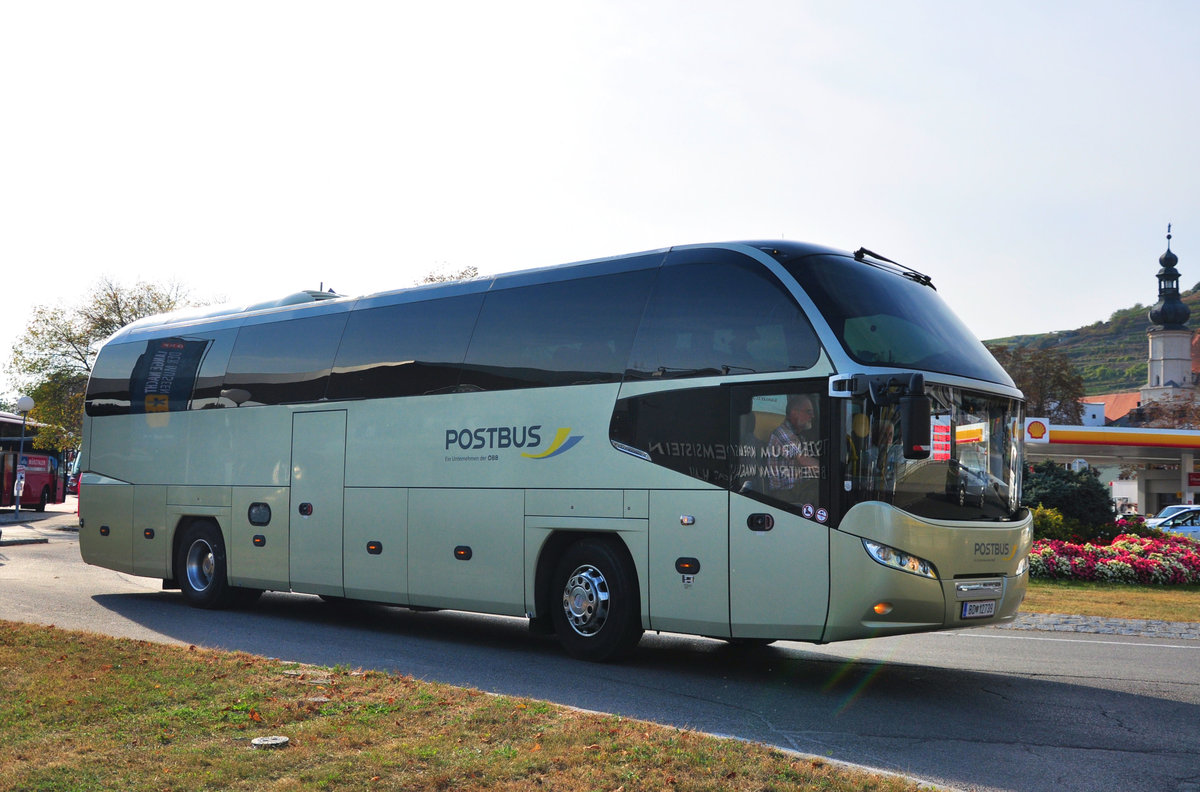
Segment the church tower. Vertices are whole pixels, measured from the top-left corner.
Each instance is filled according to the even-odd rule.
[[[1141,402],[1162,401],[1193,393],[1191,361],[1191,348],[1192,332],[1187,326],[1191,311],[1182,301],[1179,289],[1178,257],[1170,250],[1171,232],[1168,224],[1167,251],[1159,258],[1160,268],[1157,274],[1159,300],[1147,313],[1152,326],[1149,331],[1148,382],[1141,389]]]

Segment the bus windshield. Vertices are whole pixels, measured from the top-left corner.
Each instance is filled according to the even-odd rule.
[[[893,405],[874,405],[868,396],[847,399],[842,409],[845,440],[842,451],[844,508],[865,501],[884,501],[917,516],[948,520],[1010,520],[1018,517],[1021,472],[1018,443],[1023,427],[1023,411],[1020,401],[939,385],[927,387],[931,399],[932,453],[928,459],[904,460],[900,445],[899,415]]]
[[[859,363],[874,366],[892,366],[951,374],[1012,386],[1013,381],[982,344],[940,298],[932,287],[891,269],[845,256],[829,255],[808,255],[791,258],[776,252],[776,256],[810,296],[848,354]]]

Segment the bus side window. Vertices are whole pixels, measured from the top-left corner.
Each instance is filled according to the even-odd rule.
[[[824,405],[820,392],[804,390],[804,384],[797,383],[786,392],[780,392],[777,386],[742,386],[734,389],[735,430],[734,447],[736,454],[733,491],[751,493],[795,507],[822,502],[823,481],[828,478],[829,444],[821,413]]]
[[[619,400],[610,423],[610,438],[617,443],[643,452],[653,463],[706,482],[727,488],[730,484],[730,463],[729,391],[721,386],[656,392]]]
[[[806,317],[792,297],[763,265],[731,250],[672,251],[661,271],[629,361],[629,376],[640,378],[669,378],[802,370],[815,365],[820,353],[819,341]]]
[[[466,356],[461,386],[481,391],[591,383],[619,382],[654,274],[653,270],[646,269],[577,280],[566,280],[488,292]]]
[[[245,326],[241,328],[229,362],[224,385],[224,393],[238,393],[232,401],[239,406],[309,402],[323,399],[334,358],[348,314],[343,312]]]
[[[146,349],[146,343],[141,341],[132,343],[108,344],[103,347],[93,367],[87,388],[85,401],[88,416],[109,415],[124,415],[130,413],[130,379],[135,366]]]
[[[355,311],[351,313],[337,356],[328,393],[329,399],[382,398],[452,391],[458,385],[467,348],[483,299],[482,293],[440,299],[403,303]]]
[[[207,409],[233,405],[220,399],[220,392],[222,388],[230,355],[237,336],[237,330],[231,329],[187,336],[189,338],[203,338],[211,340],[200,364],[188,409]]]

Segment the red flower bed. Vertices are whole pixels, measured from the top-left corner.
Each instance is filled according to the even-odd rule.
[[[1146,538],[1131,534],[1124,534],[1116,537],[1110,545],[1083,544],[1041,539],[1035,541],[1029,555],[1031,578],[1072,579],[1093,581],[1150,584],[1200,584],[1200,542],[1187,538],[1169,535],[1162,538]]]

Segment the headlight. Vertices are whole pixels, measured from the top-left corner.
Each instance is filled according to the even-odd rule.
[[[931,563],[923,559],[888,546],[864,538],[862,542],[865,549],[876,562],[888,567],[923,577],[936,580],[938,576],[934,567]]]
[[[1016,577],[1019,577],[1027,572],[1029,568],[1029,564],[1028,555],[1026,554],[1021,559],[1018,564],[1015,574]]]

